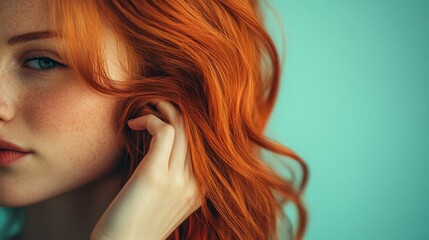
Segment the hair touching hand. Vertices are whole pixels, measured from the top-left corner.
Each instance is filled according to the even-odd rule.
[[[171,232],[170,239],[278,239],[278,219],[285,216],[283,206],[290,201],[296,205],[298,217],[295,239],[302,239],[307,225],[307,211],[302,197],[308,178],[308,168],[305,162],[292,150],[267,138],[264,132],[278,94],[280,78],[280,63],[277,50],[261,19],[260,2],[255,0],[200,0],[178,1],[129,0],[83,1],[51,0],[52,23],[64,38],[68,48],[67,62],[91,88],[100,93],[125,99],[118,123],[118,131],[127,133],[127,157],[124,161],[128,169],[129,181],[94,229],[94,237],[104,236],[114,237],[136,235],[145,230],[157,237],[163,238]],[[112,83],[104,70],[103,45],[103,30],[105,26],[109,26],[123,46],[127,59],[124,63],[130,70],[129,79],[116,85]],[[292,181],[282,177],[264,161],[262,153],[263,149],[288,157],[300,165],[302,170],[302,180],[297,189]],[[148,104],[154,99],[162,99],[158,108],[165,120],[147,114]],[[125,127],[129,119],[134,119],[128,125],[131,129]],[[142,133],[143,128],[151,134]]]

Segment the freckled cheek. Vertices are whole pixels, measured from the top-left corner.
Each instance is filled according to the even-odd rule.
[[[27,107],[24,111],[26,114],[26,122],[29,124],[32,131],[38,131],[46,133],[53,132],[60,134],[64,133],[64,131],[78,124],[77,120],[79,117],[79,108],[80,103],[67,94],[53,93],[49,93],[41,95],[37,94],[32,96]]]
[[[88,133],[94,131],[106,131],[107,126],[113,124],[112,114],[112,103],[108,102],[100,97],[91,92],[87,92],[77,89],[67,91],[46,91],[32,94],[27,103],[24,112],[26,115],[26,121],[32,131],[38,135],[62,136],[76,137],[80,136],[84,131]]]

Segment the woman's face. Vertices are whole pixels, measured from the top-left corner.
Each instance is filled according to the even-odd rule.
[[[0,166],[0,206],[22,206],[38,202],[78,188],[110,172],[118,166],[120,147],[123,141],[116,138],[115,127],[120,102],[111,98],[103,97],[92,92],[79,81],[73,70],[56,65],[55,61],[67,65],[55,47],[62,39],[56,38],[34,39],[24,42],[8,43],[8,40],[15,36],[32,32],[51,30],[46,15],[47,9],[46,0],[0,0],[0,139],[13,143],[32,152],[24,157],[6,166]],[[115,66],[115,55],[117,50],[112,47],[109,51],[109,66]],[[111,67],[109,71],[118,71]]]

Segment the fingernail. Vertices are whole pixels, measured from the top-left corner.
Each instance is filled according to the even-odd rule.
[[[128,125],[133,123],[135,119],[131,119],[127,121],[127,123]]]

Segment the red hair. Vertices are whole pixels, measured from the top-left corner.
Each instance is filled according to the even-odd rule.
[[[205,1],[199,0],[177,1],[135,0],[62,0],[51,0],[50,5],[51,19],[55,30],[65,39],[66,46],[64,54],[69,64],[89,87],[98,93],[123,99],[123,103],[118,121],[118,134],[123,134],[127,138],[124,159],[124,182],[128,179],[139,162],[149,149],[150,137],[126,128],[126,120],[151,112],[150,100],[157,99],[171,101],[181,110],[188,136],[192,165],[203,202],[202,207],[186,219],[167,239],[278,239],[277,220],[286,218],[283,208],[288,201],[295,204],[299,218],[294,239],[302,239],[307,226],[307,210],[302,197],[308,178],[308,168],[305,162],[290,149],[267,138],[264,132],[278,94],[280,75],[280,65],[277,49],[262,23],[259,2],[255,0],[232,1],[228,0]],[[126,56],[123,66],[127,69],[126,81],[113,81],[107,74],[103,50],[106,25],[118,39]],[[262,158],[262,149],[292,158],[301,166],[303,176],[299,186],[294,188],[294,183],[280,176]]]

